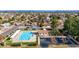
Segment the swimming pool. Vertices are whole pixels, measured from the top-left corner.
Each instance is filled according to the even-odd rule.
[[[20,36],[19,35],[19,40],[30,40],[33,35],[33,33],[31,32],[22,32]]]

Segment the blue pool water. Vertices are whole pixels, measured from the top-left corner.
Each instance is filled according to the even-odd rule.
[[[24,32],[19,36],[19,40],[30,40],[30,39],[33,35],[33,33],[31,32]]]

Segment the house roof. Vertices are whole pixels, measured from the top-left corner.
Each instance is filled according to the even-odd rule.
[[[36,32],[41,33],[48,33],[50,31],[44,30],[39,30]]]

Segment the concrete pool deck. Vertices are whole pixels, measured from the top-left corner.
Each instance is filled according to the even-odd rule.
[[[12,42],[36,42],[36,35],[32,34],[34,35],[28,40],[19,40],[19,36],[24,32],[37,32],[35,31],[24,31],[18,30],[11,36]]]

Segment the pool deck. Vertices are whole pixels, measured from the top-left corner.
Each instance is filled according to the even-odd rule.
[[[19,40],[19,36],[21,35],[23,31],[18,31],[18,30],[14,33],[15,34],[11,36],[12,40],[12,42],[36,42],[36,35],[32,35],[34,36],[30,38],[32,39],[26,40]],[[27,32],[36,32],[34,31],[24,31]]]

